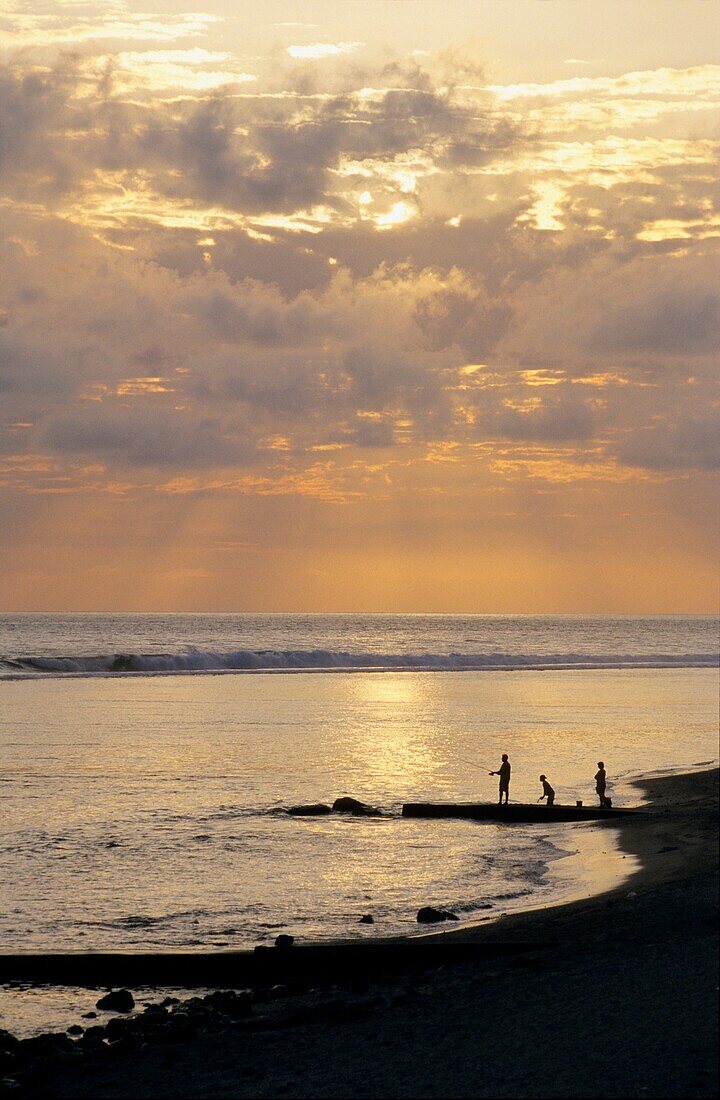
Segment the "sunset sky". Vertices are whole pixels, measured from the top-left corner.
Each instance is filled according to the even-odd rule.
[[[713,612],[717,606],[720,295],[720,63],[720,4],[703,0],[355,0],[242,3],[233,0],[0,0],[0,610],[302,610],[522,612]]]

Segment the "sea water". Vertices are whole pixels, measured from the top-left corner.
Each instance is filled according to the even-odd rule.
[[[586,826],[505,826],[474,822],[405,820],[399,816],[403,801],[496,799],[498,781],[488,775],[507,751],[513,766],[511,797],[534,802],[541,793],[537,775],[547,773],[560,802],[593,801],[596,760],[605,760],[616,804],[638,800],[626,781],[637,774],[690,767],[716,757],[717,650],[715,621],[704,617],[610,618],[494,616],[4,615],[0,617],[0,734],[3,743],[0,946],[2,951],[161,950],[229,949],[270,942],[282,930],[305,941],[414,931],[417,908],[429,904],[447,906],[464,918],[547,902],[574,883],[562,860],[590,835]],[[332,800],[347,793],[382,810],[380,818],[294,817],[285,812],[293,804]],[[369,912],[375,925],[358,923]]]
[[[314,670],[404,669],[445,671],[535,668],[705,667],[717,665],[717,620],[707,616],[664,616],[624,617],[457,615],[248,615],[158,614],[0,615],[0,680],[44,675],[105,675],[113,673],[166,673]]]
[[[606,761],[615,804],[636,805],[639,793],[628,784],[634,776],[703,766],[716,759],[717,622],[701,617],[613,618],[492,616],[4,615],[0,617],[0,817],[0,952],[224,950],[271,942],[284,931],[304,942],[417,932],[416,911],[427,903],[451,908],[466,922],[543,904],[615,883],[630,866],[614,842],[614,831],[589,824],[538,826],[402,819],[404,800],[495,800],[498,780],[488,775],[507,751],[513,766],[511,798],[534,802],[540,794],[539,773],[547,773],[561,802],[593,801],[596,760]],[[0,1024],[24,1034],[67,1025],[95,1002],[86,990],[0,988]],[[292,804],[332,800],[348,793],[383,810],[380,818],[294,817],[285,812]]]

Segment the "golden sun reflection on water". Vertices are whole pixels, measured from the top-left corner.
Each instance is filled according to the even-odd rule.
[[[427,683],[419,677],[410,673],[401,673],[395,674],[389,673],[380,675],[360,675],[355,678],[352,685],[353,693],[357,699],[367,703],[376,703],[401,704],[410,702],[414,703],[429,694]]]
[[[443,727],[437,722],[438,704],[435,679],[433,674],[396,673],[359,675],[353,678],[352,693],[359,706],[358,713],[363,715],[363,721],[354,728],[352,745],[356,764],[381,788],[389,792],[420,788],[428,782],[428,777],[443,773],[446,765],[437,731]]]

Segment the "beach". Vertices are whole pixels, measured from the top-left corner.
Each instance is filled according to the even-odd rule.
[[[413,940],[413,965],[369,972],[366,980],[343,972],[340,951],[336,981],[282,985],[250,997],[247,1012],[212,1011],[198,1004],[172,1008],[188,1022],[181,1041],[160,1043],[145,1036],[89,1056],[39,1062],[24,1079],[24,1092],[63,1097],[442,1097],[714,1096],[717,1084],[717,770],[638,781],[645,813],[617,825],[622,851],[640,861],[630,878],[614,889],[589,898]],[[459,948],[458,960],[437,964],[437,944]],[[397,957],[407,952],[407,941],[397,940]]]

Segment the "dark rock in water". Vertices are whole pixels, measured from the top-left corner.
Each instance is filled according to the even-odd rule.
[[[140,1045],[139,1039],[135,1036],[131,1034],[126,1034],[110,1041],[108,1045],[111,1052],[118,1055],[132,1052],[138,1049]]]
[[[381,811],[375,808],[348,796],[336,799],[332,807],[333,811],[339,813],[345,813],[357,816],[381,816]]]
[[[287,997],[289,994],[288,986],[281,984],[275,984],[269,989],[268,994],[270,1000],[275,1000]]]
[[[138,1029],[140,1033],[146,1036],[151,1036],[164,1028],[168,1020],[169,1016],[168,1010],[158,1006],[150,1006],[157,1010],[151,1011],[149,1007],[141,1016],[137,1018]]]
[[[294,937],[286,934],[281,934],[276,937],[275,942],[275,948],[288,948],[292,946],[294,942]]]
[[[111,991],[96,1002],[96,1008],[107,1010],[122,1012],[130,1012],[133,1008],[135,1004],[134,998],[129,990],[125,989]]]
[[[73,1049],[73,1041],[64,1034],[60,1033],[46,1033],[22,1040],[21,1039],[18,1050],[18,1054],[23,1061],[29,1062],[38,1059],[52,1058]]]
[[[181,1039],[193,1037],[197,1026],[197,1020],[189,1012],[176,1011],[170,1017],[168,1023],[168,1028],[171,1034]]]
[[[330,814],[332,811],[330,806],[320,803],[315,804],[299,805],[290,807],[287,812],[292,815],[299,816],[318,816]]]
[[[67,1028],[67,1034],[72,1035],[79,1035],[83,1034],[84,1030],[82,1026],[75,1024]]]
[[[86,1029],[82,1040],[89,1042],[96,1040],[102,1040],[105,1035],[105,1029],[100,1025],[92,1025]]]
[[[17,1056],[10,1051],[4,1050],[0,1050],[0,1081],[1,1082],[4,1077],[17,1067],[18,1061]],[[0,1088],[3,1087],[1,1083],[0,1084]]]
[[[76,1046],[82,1053],[86,1057],[90,1059],[103,1058],[108,1052],[107,1044],[99,1037],[92,1037],[89,1039],[85,1036],[81,1036],[76,1042]]]
[[[15,1052],[19,1045],[19,1041],[16,1037],[6,1030],[0,1028],[0,1050],[5,1051],[10,1051]]]
[[[460,919],[453,911],[439,909],[429,906],[420,908],[417,914],[416,920],[420,923],[436,923],[444,921],[456,921]]]
[[[374,917],[370,914],[364,914],[360,919],[359,923],[366,924],[374,924]]]
[[[194,1028],[189,1024],[179,1019],[172,1024],[168,1023],[165,1027],[154,1035],[154,1042],[160,1045],[180,1045],[193,1039],[196,1033]]]
[[[206,996],[197,1008],[204,1011],[212,1010],[235,1019],[241,1018],[250,1014],[252,1010],[252,994],[250,990],[235,991],[231,990],[218,990]]]
[[[113,1039],[132,1031],[136,1028],[136,1019],[125,1016],[123,1017],[114,1017],[107,1021],[105,1030],[106,1035],[109,1039]]]
[[[97,1017],[97,1013],[93,1011],[89,1011],[89,1012],[82,1014],[82,1018],[89,1019],[96,1019]]]
[[[253,1001],[253,996],[251,990],[243,990],[236,993],[234,1001],[229,1013],[232,1018],[238,1019],[251,1014]]]

